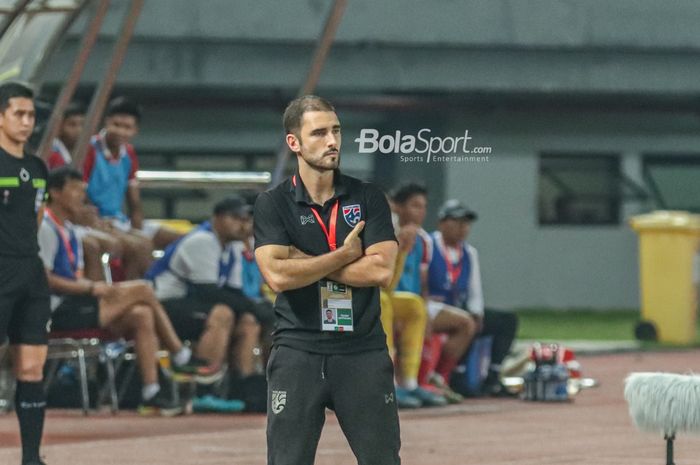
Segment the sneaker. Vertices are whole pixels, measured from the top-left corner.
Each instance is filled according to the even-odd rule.
[[[145,416],[159,416],[170,417],[182,414],[184,410],[182,406],[157,395],[148,400],[143,400],[137,409],[139,414]]]
[[[396,399],[397,405],[399,409],[415,409],[420,408],[423,404],[421,400],[413,396],[407,389],[397,386],[396,387]]]
[[[423,407],[435,407],[444,406],[448,404],[447,399],[442,395],[423,388],[419,386],[419,387],[409,392],[412,396],[418,398],[421,402]]]
[[[464,401],[464,397],[451,389],[445,382],[443,378],[438,374],[434,374],[429,377],[428,381],[428,385],[438,389],[443,396],[447,399],[448,403],[452,404],[456,404],[460,403]],[[424,388],[427,386],[423,386]]]
[[[464,397],[458,393],[454,391],[448,387],[442,389],[443,396],[445,397],[449,404],[459,404],[463,402],[464,401]]]
[[[245,408],[245,404],[243,401],[234,399],[228,400],[216,397],[212,395],[206,395],[201,397],[195,397],[192,403],[193,411],[196,413],[207,413],[211,412],[226,413],[242,412]]]
[[[447,387],[446,388],[442,388],[432,384],[422,384],[421,387],[426,390],[442,396],[447,400],[448,404],[456,404],[460,403],[465,399],[461,395],[453,391]]]
[[[180,366],[174,365],[172,369],[176,380],[188,381],[190,377],[199,384],[207,385],[215,383],[223,378],[224,371],[221,365],[212,365],[203,360],[192,357],[189,363]]]

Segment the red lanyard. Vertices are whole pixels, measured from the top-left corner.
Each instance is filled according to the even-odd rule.
[[[50,209],[48,207],[44,210],[46,214],[55,226],[63,243],[65,249],[68,256],[69,262],[72,268],[76,269],[76,259],[74,251],[67,233],[66,233],[65,229],[58,220]]]
[[[438,247],[443,258],[446,264],[448,278],[450,282],[450,285],[454,285],[461,273],[462,269],[461,263],[463,258],[463,252],[462,248],[458,248],[459,253],[457,262],[453,264],[450,255],[446,246],[440,241]]]
[[[323,232],[327,239],[328,244],[331,251],[335,251],[337,247],[336,240],[336,227],[337,217],[339,205],[339,200],[337,198],[332,210],[329,223],[329,227],[327,228],[322,219],[320,215],[315,208],[311,208],[312,212],[316,218]]]
[[[326,236],[330,251],[333,251],[337,249],[336,236],[336,230],[337,216],[339,205],[339,199],[337,199],[332,210],[330,218],[329,227],[327,228],[320,215],[315,208],[311,208],[313,214],[317,220],[325,236]],[[293,185],[296,187],[296,175],[293,175],[292,180]]]

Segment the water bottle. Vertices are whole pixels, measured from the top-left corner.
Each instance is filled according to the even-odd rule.
[[[532,401],[536,400],[536,390],[535,386],[536,378],[536,364],[533,362],[529,362],[523,377],[524,389],[523,388],[522,398],[525,400]]]
[[[553,368],[551,364],[543,364],[541,367],[540,374],[542,389],[541,396],[539,396],[539,400],[546,401],[552,400],[554,391],[553,388],[554,386],[552,374],[553,374]]]
[[[524,373],[523,378],[523,390],[521,395],[521,399],[529,401],[533,400],[532,396],[534,375],[534,371],[529,370]]]
[[[555,386],[554,399],[552,400],[561,401],[569,401],[568,389],[568,385],[569,375],[567,367],[561,363],[555,364],[554,371]]]

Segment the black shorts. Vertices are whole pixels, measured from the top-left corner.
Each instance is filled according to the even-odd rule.
[[[50,301],[48,285],[45,269],[39,257],[9,257],[0,255],[0,345],[9,337],[10,344],[46,345],[48,340],[48,324],[50,316]]]
[[[161,302],[167,313],[178,336],[182,339],[194,341],[198,340],[204,330],[206,321],[208,316],[215,304],[196,297],[183,297],[185,298],[168,299]]]
[[[272,327],[274,323],[274,311],[272,305],[265,301],[259,302],[253,300],[245,295],[240,289],[229,287],[223,287],[212,291],[202,292],[195,289],[190,297],[196,297],[213,305],[219,303],[229,306],[238,318],[245,313],[253,315],[263,327]]]
[[[228,297],[224,303],[229,305],[237,316],[248,313],[254,316],[263,327],[271,327],[274,323],[274,310],[272,305],[266,301],[255,301],[248,297],[240,289],[225,288],[224,292]]]
[[[68,331],[99,328],[99,303],[98,299],[90,295],[71,295],[65,297],[61,303],[53,312],[51,318],[51,326],[52,330],[61,331]]]

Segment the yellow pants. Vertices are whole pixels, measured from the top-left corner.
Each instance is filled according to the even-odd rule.
[[[399,366],[403,379],[417,379],[420,366],[426,325],[428,316],[424,300],[419,296],[413,293],[397,291],[392,294],[381,291],[381,322],[387,337],[387,345],[392,359],[395,355],[394,334],[394,327],[400,327],[399,354]]]

